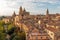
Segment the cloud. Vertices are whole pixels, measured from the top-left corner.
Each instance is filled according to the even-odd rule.
[[[59,10],[60,10],[60,6],[55,7]]]
[[[37,0],[39,1],[35,0],[35,2],[44,2],[54,4],[59,2],[60,0]]]
[[[60,0],[0,0],[0,7],[1,15],[5,14],[3,15],[9,15],[10,12],[10,16],[13,12],[13,11],[17,11],[15,12],[18,13],[19,7],[22,6],[24,8],[26,8],[26,10],[33,13],[34,11],[36,14],[40,12],[41,13],[43,13],[44,12],[46,8],[52,8],[55,7],[51,4],[57,5],[60,1]],[[52,7],[50,7],[50,6],[51,6]],[[57,8],[57,10],[58,10],[58,9]]]

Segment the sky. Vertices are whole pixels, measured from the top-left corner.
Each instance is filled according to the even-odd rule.
[[[46,9],[48,9],[50,14],[60,13],[60,0],[0,0],[0,13],[1,17],[3,15],[8,15],[6,16],[12,15],[15,10],[16,14],[18,14],[20,6],[24,7],[22,8],[24,9],[25,7],[26,11],[30,12],[30,14],[46,14]]]

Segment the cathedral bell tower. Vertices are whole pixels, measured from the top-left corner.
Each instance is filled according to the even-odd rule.
[[[46,14],[48,17],[49,13],[49,10],[47,9]]]
[[[15,10],[12,16],[15,17],[16,15]]]
[[[19,20],[23,19],[22,18],[23,11],[22,6],[20,6],[19,11]]]
[[[24,12],[26,12],[25,7],[23,11]]]
[[[46,18],[48,19],[48,23],[51,19],[50,14],[49,15],[49,10],[47,8],[46,14]]]
[[[46,16],[48,20],[49,18],[49,10],[47,8],[46,12]]]
[[[15,20],[16,14],[14,10],[12,17],[12,21],[15,26]]]
[[[23,11],[22,9],[22,5],[19,10],[19,15],[21,15]]]

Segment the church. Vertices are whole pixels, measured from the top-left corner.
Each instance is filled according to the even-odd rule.
[[[6,22],[12,21],[15,26],[19,28],[20,31],[24,31],[26,34],[26,40],[60,40],[60,14],[56,13],[57,14],[49,14],[49,10],[47,8],[46,13],[46,15],[41,15],[43,14],[37,15],[31,15],[29,11],[28,13],[25,8],[23,10],[22,5],[19,9],[19,11],[18,15],[16,15],[15,10],[12,16],[10,17],[12,18],[6,18],[2,20]]]
[[[43,23],[41,22],[41,24],[38,23],[39,20],[42,21],[40,20],[41,18],[39,14],[39,18],[38,18],[38,16],[36,17],[35,15],[30,15],[30,13],[29,12],[26,12],[25,8],[23,10],[21,6],[19,10],[19,15],[16,15],[15,11],[14,14],[12,16],[13,17],[14,25],[20,26],[19,27],[21,30],[23,29],[26,32],[26,40],[49,40],[50,38],[49,36],[43,27],[43,26],[45,27],[45,25],[42,26]],[[38,18],[38,19],[37,19]],[[40,18],[40,19],[39,19]]]

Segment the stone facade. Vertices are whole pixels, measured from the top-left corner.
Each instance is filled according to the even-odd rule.
[[[22,7],[20,7],[19,12],[18,16],[17,14],[16,16],[15,11],[13,15],[12,14],[13,23],[19,27],[19,28],[24,30],[26,33],[26,40],[55,40],[60,40],[60,39],[59,39],[60,35],[58,37],[57,33],[58,35],[60,32],[59,28],[60,29],[59,25],[60,27],[60,14],[49,14],[49,10],[47,8],[46,15],[40,15],[42,14],[38,15],[29,15],[31,14],[24,9],[26,8],[22,9]],[[56,32],[55,33],[55,31],[56,31]]]

